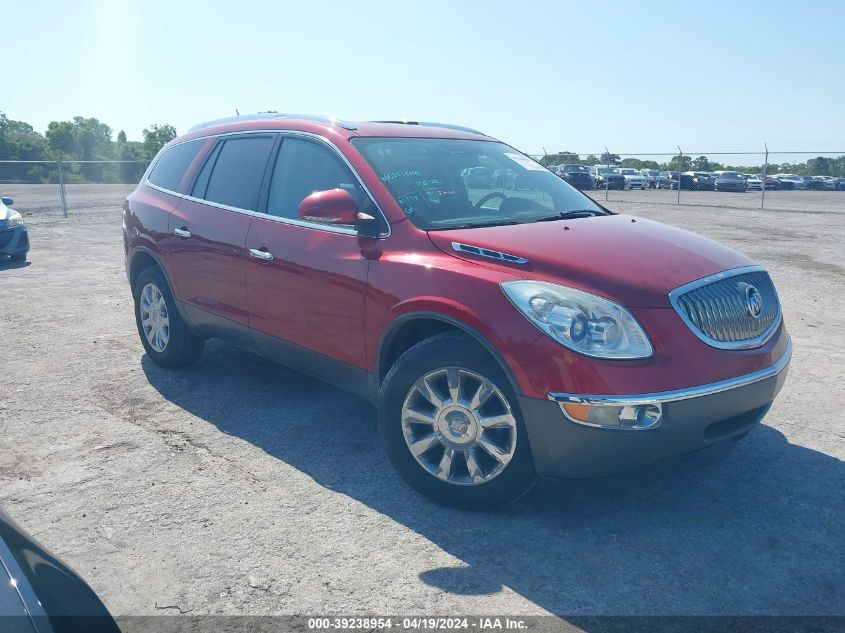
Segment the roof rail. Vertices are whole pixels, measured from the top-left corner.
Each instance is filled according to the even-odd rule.
[[[256,120],[273,119],[296,119],[326,123],[339,126],[349,130],[355,130],[356,126],[354,124],[331,117],[316,115],[304,114],[282,113],[270,111],[259,113],[234,116],[217,119],[198,124],[190,128],[189,132],[200,130],[213,126],[231,123]]]
[[[374,123],[388,123],[412,125],[442,128],[488,136],[486,134],[478,130],[464,126],[449,124],[430,122],[423,122],[404,120],[381,120],[379,121],[371,121]]]

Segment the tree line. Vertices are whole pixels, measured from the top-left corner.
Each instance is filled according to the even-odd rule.
[[[566,151],[553,154],[545,154],[539,161],[546,166],[565,164],[578,164],[590,166],[598,164],[615,165],[619,167],[630,167],[638,169],[655,169],[664,171],[707,171],[729,170],[742,173],[763,174],[764,165],[730,165],[710,160],[707,156],[694,157],[680,154],[673,156],[668,162],[660,162],[652,160],[642,160],[635,158],[622,158],[616,154],[605,152],[599,156],[591,154],[582,158],[576,153]],[[767,174],[784,173],[792,173],[802,176],[824,176],[845,177],[845,155],[833,158],[819,156],[800,163],[769,163],[766,169]]]
[[[67,183],[137,183],[151,160],[164,144],[176,137],[176,129],[170,124],[155,124],[143,129],[143,141],[128,141],[124,131],[120,129],[114,141],[112,128],[98,119],[78,116],[66,121],[51,121],[45,134],[38,133],[29,123],[10,119],[0,111],[0,160],[29,161],[62,161],[62,176]],[[58,165],[54,162],[46,164],[18,163],[0,163],[0,182],[18,182],[37,183],[58,182]],[[70,161],[133,161],[120,163],[75,163]]]
[[[95,118],[75,117],[71,120],[50,122],[45,134],[38,133],[29,123],[10,119],[0,111],[0,160],[31,161],[63,161],[63,177],[65,182],[124,183],[131,184],[139,181],[148,164],[164,144],[176,137],[176,129],[170,124],[155,124],[143,129],[143,141],[129,141],[121,129],[113,141],[113,128]],[[756,174],[763,173],[763,165],[729,165],[710,160],[707,156],[676,155],[666,162],[621,157],[609,152],[581,157],[576,153],[565,151],[543,156],[539,161],[546,166],[565,164],[605,164],[642,169],[658,169],[662,171],[705,171],[728,170]],[[795,173],[799,175],[823,175],[845,177],[845,155],[833,158],[819,156],[800,163],[769,163],[767,173]],[[0,163],[0,182],[58,182],[57,164]],[[131,161],[119,163],[75,163],[70,161]]]

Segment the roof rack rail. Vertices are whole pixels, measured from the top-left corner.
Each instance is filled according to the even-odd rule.
[[[285,113],[280,113],[272,111],[252,114],[239,115],[217,119],[198,124],[190,128],[189,132],[200,130],[213,126],[231,123],[255,120],[260,120],[272,118],[283,119],[297,119],[331,124],[339,126],[349,130],[355,130],[356,126],[354,124],[332,117],[318,115]]]
[[[380,120],[371,122],[376,123],[388,123],[435,127],[471,133],[487,136],[486,134],[476,129],[458,125],[432,122],[423,122],[404,120]]]

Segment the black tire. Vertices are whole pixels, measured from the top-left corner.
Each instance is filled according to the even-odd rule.
[[[447,332],[433,336],[415,345],[402,354],[387,374],[381,388],[378,410],[378,424],[380,436],[389,460],[407,483],[418,492],[442,504],[463,509],[480,510],[501,506],[519,499],[533,487],[537,479],[526,431],[516,397],[508,379],[502,369],[486,350],[470,337],[460,332]],[[493,383],[506,399],[516,422],[516,444],[512,459],[499,474],[482,483],[468,486],[445,482],[424,469],[413,456],[406,442],[402,428],[402,409],[406,396],[418,379],[430,372],[447,367],[456,367],[476,373]]]
[[[205,339],[196,335],[186,324],[179,313],[167,280],[158,266],[150,266],[142,271],[137,278],[133,291],[135,310],[136,324],[141,341],[148,356],[158,365],[168,368],[175,368],[187,366],[194,363],[202,353]],[[169,321],[169,339],[161,352],[152,347],[143,330],[140,307],[142,291],[148,284],[152,284],[159,289],[166,305]]]

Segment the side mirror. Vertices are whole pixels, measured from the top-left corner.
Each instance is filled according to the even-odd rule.
[[[298,215],[304,220],[329,224],[339,224],[344,225],[355,224],[360,218],[356,202],[348,191],[337,188],[329,190],[314,192],[302,200],[298,206]]]
[[[2,199],[2,204],[6,206],[10,206],[14,204],[14,203],[13,199],[7,196],[3,196]]]

